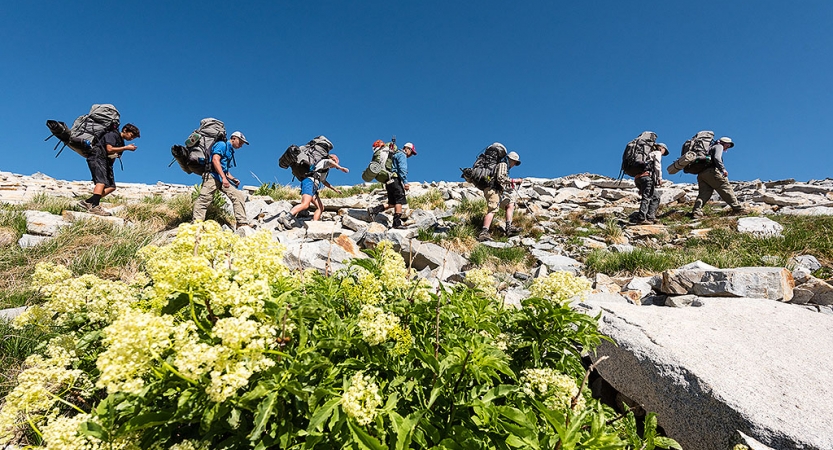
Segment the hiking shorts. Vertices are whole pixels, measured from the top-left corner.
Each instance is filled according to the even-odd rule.
[[[312,177],[307,177],[301,181],[301,192],[302,196],[305,195],[314,196],[318,194],[318,187]]]
[[[95,146],[91,155],[87,159],[87,163],[91,174],[92,180],[94,184],[102,184],[106,187],[115,187],[113,165],[112,160],[106,157],[104,151]]]
[[[389,205],[403,205],[407,204],[407,200],[405,191],[404,186],[401,179],[395,178],[393,181],[385,185]]]
[[[503,195],[498,191],[492,188],[487,188],[483,191],[487,204],[487,214],[494,213],[501,207],[505,208],[509,206],[512,202],[512,200],[509,196]]]

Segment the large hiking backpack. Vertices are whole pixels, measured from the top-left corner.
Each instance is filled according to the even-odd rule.
[[[305,145],[299,147],[293,144],[284,153],[279,159],[279,166],[284,169],[290,168],[294,177],[300,181],[312,175],[314,167],[320,161],[328,157],[329,153],[333,148],[333,144],[323,135],[315,138],[310,141]]]
[[[477,158],[471,168],[461,168],[462,173],[461,176],[468,182],[473,184],[479,189],[483,190],[494,185],[495,178],[494,178],[496,166],[502,161],[506,160],[507,151],[504,145],[496,142],[487,147]]]
[[[393,166],[393,155],[399,151],[395,143],[390,142],[379,147],[375,147],[372,158],[368,166],[362,174],[362,178],[365,182],[369,182],[375,180],[382,183],[386,183],[394,175]]]
[[[684,165],[682,169],[685,173],[698,174],[710,166],[712,162],[711,157],[709,153],[709,149],[714,139],[714,131],[705,130],[697,133],[689,140],[684,143],[681,150],[682,159],[687,160],[691,159],[688,164]]]
[[[176,145],[172,146],[171,151],[172,155],[183,171],[189,174],[193,173],[201,176],[207,172],[211,172],[211,152],[214,144],[220,141],[226,141],[226,130],[223,122],[214,118],[205,118],[200,121],[200,127],[193,131],[186,140],[184,145]],[[232,148],[232,165],[234,165],[234,154]]]
[[[621,172],[631,177],[635,177],[649,170],[650,168],[650,154],[656,142],[657,134],[651,131],[645,131],[636,138],[628,143],[623,153],[622,159]]]
[[[120,114],[113,104],[93,104],[89,113],[79,116],[73,123],[71,129],[64,122],[53,120],[47,120],[46,124],[52,134],[44,140],[47,140],[54,136],[60,141],[55,147],[56,150],[59,145],[64,144],[57,153],[56,157],[60,155],[64,148],[68,147],[83,157],[88,157],[91,153],[92,146],[107,132],[113,130],[118,130],[120,123]]]

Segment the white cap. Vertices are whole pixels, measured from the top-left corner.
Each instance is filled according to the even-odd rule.
[[[719,142],[722,144],[724,144],[724,148],[727,144],[729,147],[733,147],[735,145],[734,144],[731,138],[724,136],[725,137],[721,137],[718,141]]]
[[[507,158],[516,162],[519,166],[521,163],[519,156],[516,152],[512,151],[507,154]]]
[[[234,138],[235,137],[241,140],[244,144],[249,145],[249,143],[246,139],[244,135],[239,131],[236,131],[232,133],[230,137]]]

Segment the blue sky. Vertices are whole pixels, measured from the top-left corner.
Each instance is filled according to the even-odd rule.
[[[371,156],[371,142],[396,135],[399,143],[414,142],[419,155],[409,159],[412,181],[459,180],[459,168],[470,165],[481,150],[496,140],[520,154],[523,164],[512,171],[513,176],[554,177],[585,172],[616,176],[625,144],[644,130],[654,130],[676,156],[684,140],[703,128],[732,137],[737,144],[725,157],[731,180],[816,179],[831,177],[833,114],[833,32],[833,3],[828,0],[778,1],[525,1],[419,1],[200,2],[151,0],[139,2],[5,2],[0,8],[5,24],[0,30],[1,85],[0,134],[4,156],[0,170],[28,174],[40,171],[58,179],[88,180],[86,161],[68,149],[56,160],[44,121],[55,118],[70,123],[94,103],[114,103],[122,113],[122,123],[132,122],[142,130],[137,152],[124,155],[124,172],[116,166],[116,182],[197,184],[198,178],[169,165],[171,144],[182,143],[203,117],[218,117],[232,130],[242,130],[252,144],[238,152],[234,174],[246,184],[258,184],[252,173],[265,182],[290,183],[291,173],[276,166],[278,157],[290,143],[302,144],[320,133],[331,139],[349,174],[332,173],[333,184],[357,184]],[[665,176],[676,182],[695,182],[692,175]]]

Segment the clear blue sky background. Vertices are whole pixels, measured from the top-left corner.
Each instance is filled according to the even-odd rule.
[[[246,184],[258,184],[251,172],[264,181],[290,183],[290,171],[278,169],[277,158],[290,143],[301,144],[322,133],[331,139],[349,174],[333,173],[329,180],[335,184],[356,184],[371,155],[371,142],[396,135],[399,143],[414,142],[419,154],[409,160],[412,180],[460,180],[458,168],[468,166],[485,146],[497,140],[521,155],[523,164],[511,172],[515,176],[553,177],[586,172],[617,176],[624,145],[646,128],[655,131],[676,157],[684,140],[703,128],[732,137],[738,145],[725,156],[730,178],[740,180],[793,178],[804,180],[831,177],[833,116],[833,2],[828,0],[776,1],[495,1],[320,1],[200,2],[151,0],[139,2],[76,1],[4,2],[0,9],[5,24],[0,29],[0,139],[4,151],[0,170],[28,174],[40,171],[56,178],[82,180],[90,178],[85,161],[68,149],[55,160],[45,121],[53,118],[70,123],[94,103],[114,103],[122,113],[122,123],[132,122],[142,129],[137,152],[124,155],[124,172],[116,168],[116,181],[197,183],[199,179],[170,166],[170,145],[183,142],[203,117],[218,117],[232,130],[241,129],[252,143],[237,153],[238,168],[231,170]],[[694,182],[692,175],[674,175],[669,180]]]

